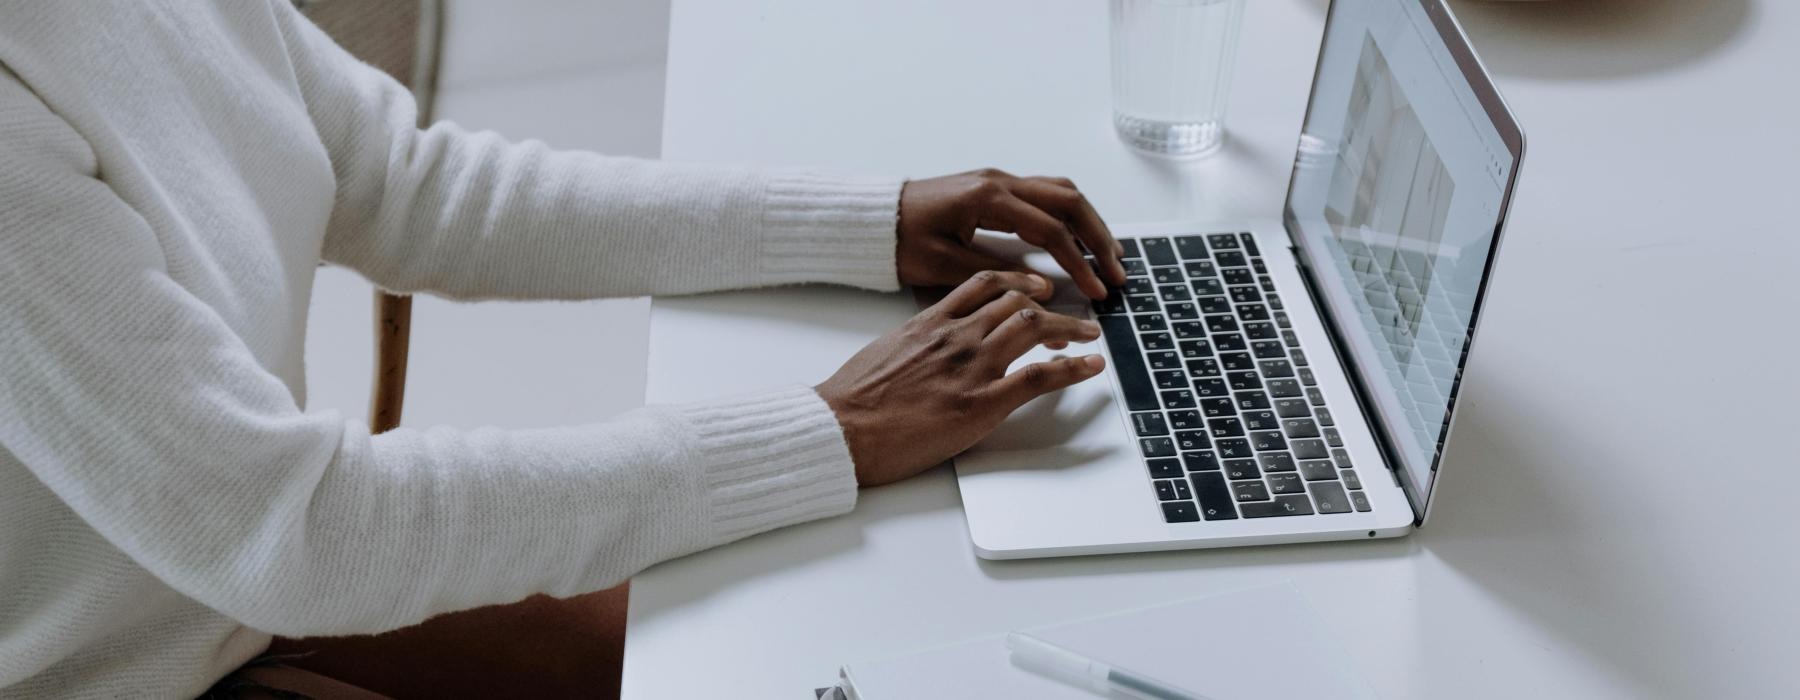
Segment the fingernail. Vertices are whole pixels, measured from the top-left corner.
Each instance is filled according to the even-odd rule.
[[[1088,355],[1082,359],[1086,367],[1091,371],[1098,371],[1104,367],[1104,359],[1099,355]]]

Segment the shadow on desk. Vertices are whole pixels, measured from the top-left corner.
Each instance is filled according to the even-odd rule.
[[[1707,57],[1751,25],[1755,9],[1752,0],[1558,0],[1551,2],[1497,2],[1486,0],[1453,0],[1453,9],[1488,68],[1499,75],[1555,79],[1584,80],[1644,74],[1671,69]],[[1330,0],[1310,0],[1312,6],[1322,13]]]

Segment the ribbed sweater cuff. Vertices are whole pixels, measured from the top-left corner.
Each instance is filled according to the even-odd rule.
[[[797,386],[747,397],[674,407],[692,426],[704,464],[702,477],[703,501],[710,515],[712,546],[784,526],[849,512],[855,506],[857,487],[851,456],[834,412],[810,387]]]
[[[895,253],[899,198],[903,181],[897,178],[851,178],[801,173],[783,173],[772,176],[766,187],[760,266],[764,285],[816,282],[835,283],[883,291],[899,289]]]

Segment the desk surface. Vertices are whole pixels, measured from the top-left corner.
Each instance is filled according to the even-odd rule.
[[[1522,181],[1432,523],[1408,538],[1387,541],[1008,562],[979,562],[970,551],[952,475],[943,470],[864,494],[857,511],[656,566],[634,582],[624,684],[626,698],[670,697],[670,682],[691,683],[684,697],[794,698],[833,678],[839,664],[1029,625],[1282,580],[1299,587],[1383,698],[1796,696],[1800,681],[1788,666],[1796,648],[1800,496],[1787,483],[1800,459],[1790,437],[1800,422],[1800,376],[1793,364],[1799,297],[1789,280],[1800,255],[1790,204],[1800,183],[1800,102],[1791,86],[1800,58],[1800,5],[1768,0],[1589,0],[1579,3],[1457,4],[1457,10],[1532,139]],[[798,164],[922,176],[985,165],[1072,176],[1112,222],[1264,218],[1278,212],[1322,23],[1324,0],[1260,0],[1250,3],[1228,123],[1232,141],[1218,157],[1185,167],[1139,158],[1120,147],[1109,128],[1105,4],[1096,0],[920,0],[912,2],[676,0],[672,16],[663,152],[670,159]],[[899,298],[816,288],[657,301],[653,311],[648,399],[667,402],[789,381],[818,382],[835,367],[770,362],[796,334],[844,354],[907,310]],[[749,338],[721,356],[717,337]]]

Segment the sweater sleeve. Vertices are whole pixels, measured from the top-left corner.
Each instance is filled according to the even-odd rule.
[[[811,389],[797,386],[726,401],[645,408],[604,424],[545,430],[398,430],[378,436],[332,412],[301,413],[283,382],[264,369],[215,311],[174,281],[149,225],[92,172],[81,172],[55,153],[27,152],[34,139],[0,140],[0,445],[105,538],[173,588],[254,628],[281,635],[362,634],[414,623],[437,613],[509,601],[539,592],[567,596],[616,584],[649,564],[782,525],[848,511],[856,499],[850,457],[831,412]]]
[[[381,286],[402,291],[427,291],[458,298],[572,298],[674,294],[804,282],[838,283],[878,290],[898,289],[894,251],[900,179],[847,177],[800,172],[777,173],[556,151],[534,141],[512,143],[491,132],[470,133],[447,121],[419,130],[412,95],[385,74],[354,59],[281,0],[273,2],[307,109],[328,152],[338,182],[337,201],[323,250],[324,258],[360,271]]]

